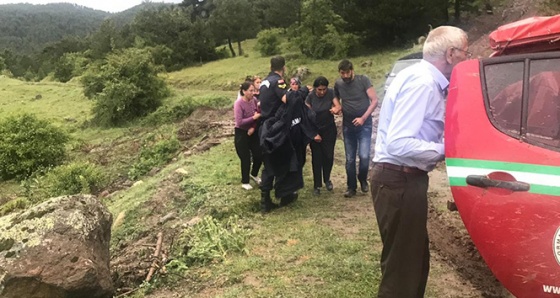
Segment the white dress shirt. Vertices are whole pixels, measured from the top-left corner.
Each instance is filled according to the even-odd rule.
[[[436,68],[429,62],[422,60],[421,62],[413,65],[399,72],[386,92],[381,108],[373,162],[384,162],[418,168],[425,171],[431,171],[435,166],[437,162],[444,159],[444,146],[443,141],[445,102],[445,91],[449,84],[448,79]]]

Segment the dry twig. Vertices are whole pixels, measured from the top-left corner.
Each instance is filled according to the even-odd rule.
[[[149,282],[153,276],[153,273],[154,275],[156,269],[159,268],[158,263],[158,258],[160,254],[162,246],[163,238],[163,234],[164,233],[160,232],[158,234],[158,238],[154,255],[154,259],[152,265],[146,278],[146,282]]]

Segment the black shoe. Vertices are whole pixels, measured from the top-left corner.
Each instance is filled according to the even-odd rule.
[[[356,195],[356,191],[354,190],[349,189],[344,193],[344,197],[345,197],[349,198],[354,196]]]
[[[268,213],[275,209],[279,208],[279,205],[271,202],[266,204],[261,204],[261,212],[264,214]]]
[[[268,191],[261,191],[261,212],[264,214],[269,212],[279,207],[278,204],[273,203],[271,198],[270,196],[270,192]]]
[[[314,188],[313,193],[313,195],[318,196],[320,195],[320,188],[316,187],[318,188]]]
[[[286,206],[296,201],[298,197],[298,193],[296,192],[293,193],[287,196],[281,198],[280,202],[280,206]]]
[[[360,181],[360,184],[361,190],[363,193],[367,193],[369,188],[368,185],[367,181]]]
[[[333,189],[333,185],[331,181],[330,180],[325,183],[326,187],[326,188],[328,191],[332,191]]]

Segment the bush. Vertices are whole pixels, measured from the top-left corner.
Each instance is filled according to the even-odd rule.
[[[223,261],[226,257],[228,253],[241,252],[245,252],[245,244],[250,234],[248,230],[242,227],[237,216],[230,217],[226,221],[221,222],[210,216],[205,216],[200,222],[185,231],[180,240],[180,245],[183,250],[182,255],[188,265],[195,264],[204,264],[217,261]]]
[[[139,158],[129,171],[128,174],[129,178],[133,180],[147,173],[153,168],[164,164],[170,161],[174,157],[176,152],[180,149],[181,145],[175,135],[169,139],[163,139],[155,141],[151,140],[147,140],[142,149]]]
[[[178,104],[172,105],[166,105],[162,106],[152,113],[143,119],[142,123],[146,125],[158,125],[176,122],[189,116],[198,108],[202,107],[215,108],[217,109],[231,106],[231,99],[225,96],[213,96],[211,95],[198,98],[197,99],[190,97],[183,98]]]
[[[161,105],[161,100],[170,94],[169,90],[163,79],[157,76],[158,69],[153,62],[151,54],[146,50],[131,48],[109,55],[105,64],[96,66],[89,69],[82,79],[85,95],[96,100],[93,110],[94,117],[93,123],[102,126],[115,126],[146,115],[155,110]]]
[[[96,194],[107,185],[107,179],[102,169],[97,165],[87,162],[75,162],[70,164],[57,167],[48,172],[42,179],[42,185],[46,191],[47,197],[54,197],[64,195],[71,195],[80,193],[85,194]]]
[[[302,36],[295,39],[295,42],[303,54],[310,58],[319,59],[339,59],[350,56],[353,54],[350,50],[359,48],[359,40],[356,35],[349,33],[339,33],[333,25],[326,25],[326,34],[319,36]]]
[[[54,78],[61,82],[67,82],[74,77],[82,75],[89,61],[80,53],[65,53],[58,61],[55,67],[53,75]]]
[[[255,46],[255,50],[259,51],[262,56],[270,56],[280,54],[280,43],[281,29],[268,29],[259,32],[257,36],[257,42]]]
[[[16,210],[22,210],[28,207],[29,206],[29,202],[27,198],[19,197],[14,199],[13,199],[0,206],[0,217],[4,216]]]
[[[24,115],[10,117],[0,122],[0,179],[5,180],[16,178],[22,180],[41,168],[46,168],[58,165],[64,160],[65,154],[65,145],[68,140],[68,136],[63,131],[44,120],[40,120],[33,115],[29,114],[22,114]]]

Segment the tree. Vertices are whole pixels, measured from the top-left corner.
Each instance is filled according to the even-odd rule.
[[[133,31],[146,47],[164,47],[170,50],[169,64],[164,65],[168,71],[176,70],[199,61],[211,61],[217,58],[214,39],[209,28],[204,21],[199,19],[192,21],[189,15],[189,9],[178,7],[173,8],[168,8],[145,10],[138,14],[132,26]]]
[[[154,64],[151,54],[146,50],[131,48],[107,55],[106,64],[96,65],[89,69],[87,73],[81,78],[84,85],[84,95],[95,100],[93,111],[95,123],[102,126],[115,126],[145,115],[157,109],[161,104],[161,100],[170,94],[164,80],[157,75],[158,69]]]
[[[244,39],[255,37],[260,28],[254,13],[253,7],[248,0],[239,0],[235,1],[227,0],[215,0],[214,2],[215,8],[209,18],[209,23],[215,36],[219,39],[223,39],[227,40],[232,56],[235,57],[235,52],[232,45],[232,40],[238,43],[238,54],[243,55],[241,44]]]
[[[301,22],[302,0],[252,0],[253,4],[256,8],[255,12],[255,16],[259,19],[261,27],[264,29],[279,28],[287,28],[295,24],[299,24]]]
[[[115,39],[119,38],[118,32],[113,21],[111,20],[107,20],[102,23],[100,28],[89,38],[90,46],[90,51],[89,51],[91,58],[96,59],[103,58],[107,54],[111,52],[115,47]]]
[[[341,58],[350,54],[350,49],[358,46],[358,37],[350,33],[343,33],[346,23],[341,16],[335,13],[333,9],[333,5],[331,0],[306,0],[303,5],[302,12],[302,20],[300,25],[295,28],[296,32],[294,42],[299,48],[302,53],[307,56],[319,59],[326,58]]]

